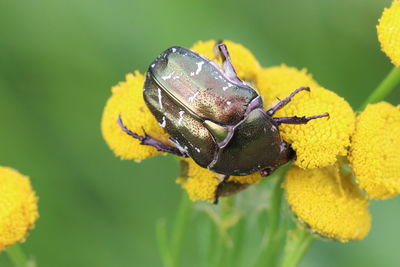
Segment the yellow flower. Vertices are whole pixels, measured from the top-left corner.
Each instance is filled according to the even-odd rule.
[[[306,69],[301,70],[291,67],[289,67],[284,64],[280,66],[264,68],[258,74],[256,87],[259,92],[263,97],[265,103],[264,104],[266,108],[271,108],[274,104],[278,102],[278,98],[284,99],[288,96],[296,89],[303,86],[308,86],[312,88],[319,86],[317,82],[313,79],[312,75],[308,74]],[[295,100],[301,96],[297,95]]]
[[[392,2],[391,7],[385,9],[380,19],[377,27],[378,37],[382,49],[391,60],[394,65],[400,68],[400,1],[396,0]]]
[[[300,222],[304,223],[319,235],[344,242],[350,240],[357,240],[362,239],[368,234],[371,223],[371,219],[368,210],[369,203],[365,197],[360,194],[356,186],[352,185],[351,178],[340,173],[338,166],[335,165],[323,168],[309,170],[305,170],[295,167],[288,171],[285,180],[286,197],[292,210],[296,215]]]
[[[112,88],[112,95],[108,100],[104,110],[101,124],[103,136],[109,146],[114,152],[118,156],[122,159],[132,159],[138,161],[145,159],[152,156],[162,154],[153,147],[140,144],[140,141],[135,139],[123,132],[117,122],[118,117],[120,114],[125,125],[132,131],[143,136],[143,128],[148,135],[163,142],[168,142],[168,136],[159,125],[156,120],[148,109],[145,103],[142,95],[144,82],[144,76],[137,71],[126,75],[126,81],[120,83]]]
[[[0,167],[0,251],[17,242],[23,242],[27,234],[27,231],[33,228],[35,222],[38,218],[37,198],[33,190],[32,190],[29,178],[10,168],[4,167]]]
[[[248,82],[254,82],[261,67],[259,63],[253,54],[246,48],[240,44],[227,40],[222,41],[227,47],[231,57],[233,66],[234,66],[238,76],[243,80],[245,80]],[[212,40],[204,42],[200,41],[198,42],[190,49],[202,55],[215,62],[222,63],[222,60],[219,56],[219,54],[216,48],[217,41]]]
[[[349,158],[355,174],[357,183],[367,193],[370,198],[383,199],[389,198],[395,196],[400,193],[400,110],[388,103],[381,102],[376,104],[370,105],[359,115],[357,119],[356,130],[352,138],[351,152]]]
[[[179,184],[188,192],[189,198],[193,201],[202,200],[206,200],[211,202],[214,200],[216,189],[219,183],[218,179],[217,179],[219,175],[211,172],[207,169],[199,167],[193,160],[189,159],[183,159],[181,162],[181,176],[175,181]]]
[[[181,159],[181,177],[177,178],[177,183],[181,185],[187,192],[191,201],[198,201],[202,200],[210,202],[214,201],[216,191],[218,185],[223,177],[223,175],[214,173],[197,165],[193,160],[189,158]],[[259,173],[255,173],[247,176],[231,176],[218,193],[221,196],[225,196],[230,195],[244,189],[249,185],[258,182],[261,177]]]
[[[282,65],[283,66],[266,68],[260,71],[257,81],[257,89],[264,98],[265,102],[265,108],[269,109],[277,103],[278,99],[283,99],[290,95],[295,89],[304,86],[310,86],[311,92],[302,92],[295,96],[292,101],[274,115],[274,117],[301,116],[311,116],[329,113],[330,117],[317,119],[311,121],[306,124],[300,125],[281,124],[279,128],[282,136],[285,141],[289,143],[296,152],[297,158],[294,163],[301,168],[312,168],[328,166],[336,162],[338,156],[342,156],[347,154],[347,148],[350,144],[350,137],[354,130],[355,116],[353,110],[347,102],[333,92],[319,86],[305,70],[299,71],[299,70]]]

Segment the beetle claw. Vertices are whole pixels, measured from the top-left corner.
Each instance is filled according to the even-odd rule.
[[[304,87],[301,87],[292,92],[288,97],[283,100],[281,100],[278,98],[279,103],[274,106],[274,107],[267,111],[267,114],[270,116],[274,115],[276,111],[277,111],[282,108],[291,101],[293,97],[297,94],[302,91],[306,91],[310,92],[310,87],[306,86],[302,86]]]
[[[260,171],[260,174],[262,177],[266,177],[270,175],[273,171],[271,168],[266,168]]]
[[[299,117],[295,116],[289,117],[285,117],[273,118],[274,121],[279,124],[285,123],[286,124],[305,124],[309,122],[311,120],[326,117],[329,119],[329,113],[325,113],[323,114],[314,116],[306,117],[305,116]]]
[[[143,133],[145,137],[148,136],[143,126],[141,127],[143,132]]]

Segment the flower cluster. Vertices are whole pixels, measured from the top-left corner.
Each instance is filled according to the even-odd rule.
[[[318,84],[307,71],[286,66],[262,67],[251,52],[241,45],[230,41],[224,41],[228,48],[239,77],[256,88],[263,99],[266,110],[301,86],[310,86],[310,92],[302,92],[273,116],[279,117],[300,116],[310,116],[318,114],[329,113],[329,118],[321,118],[302,125],[280,124],[279,129],[283,140],[290,144],[296,154],[293,165],[286,175],[284,185],[288,202],[297,218],[317,234],[341,241],[355,240],[364,238],[370,230],[371,218],[368,208],[370,199],[385,199],[400,194],[400,138],[400,108],[384,102],[369,105],[357,116],[350,106],[342,97]],[[170,144],[168,136],[151,114],[143,100],[142,93],[144,76],[138,72],[127,75],[125,81],[112,88],[112,94],[104,110],[102,121],[102,132],[107,143],[118,157],[137,161],[163,153],[150,146],[144,146],[121,130],[117,122],[118,114],[123,113],[125,125],[134,132],[142,135],[146,133],[153,138],[166,144]],[[203,200],[212,202],[222,176],[199,166],[190,158],[181,160],[181,174],[177,181],[186,191],[193,201]],[[400,65],[400,1],[395,1],[390,9],[385,11],[378,27],[379,38],[382,43],[382,48],[389,56],[395,64]],[[248,176],[231,176],[220,190],[222,195],[232,194],[260,181],[261,175],[256,173]],[[199,41],[190,49],[221,65],[222,60],[215,50],[216,41]]]
[[[33,228],[34,224],[38,217],[37,198],[31,186],[29,178],[10,168],[4,167],[0,167],[0,251],[13,244],[24,240],[29,229]]]

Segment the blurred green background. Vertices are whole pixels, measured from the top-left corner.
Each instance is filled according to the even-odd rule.
[[[319,83],[346,98],[356,109],[393,66],[380,50],[376,35],[375,25],[384,7],[389,5],[390,1],[362,0],[335,1],[306,0],[300,1],[259,0],[201,1],[168,1],[42,0],[1,0],[0,5],[0,165],[11,166],[30,176],[34,187],[40,197],[40,219],[22,248],[36,258],[40,266],[161,266],[154,231],[155,220],[163,216],[170,222],[174,217],[182,189],[173,182],[179,171],[172,157],[157,157],[138,164],[117,159],[107,147],[100,134],[100,120],[104,103],[110,95],[110,87],[123,79],[126,73],[136,69],[145,71],[149,63],[164,49],[173,45],[190,46],[198,40],[217,39],[229,39],[246,45],[266,67],[283,63],[300,68],[306,67]],[[345,244],[319,241],[314,244],[300,266],[399,266],[400,214],[400,198],[372,203],[373,225],[371,233],[364,241]],[[388,100],[393,103],[400,103],[400,95],[398,90]],[[0,256],[0,266],[11,266],[3,252]],[[188,259],[197,253],[193,251],[186,251]]]

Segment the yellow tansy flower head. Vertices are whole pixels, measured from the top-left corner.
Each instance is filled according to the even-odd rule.
[[[181,185],[187,192],[191,201],[204,201],[213,202],[217,192],[217,188],[223,177],[223,175],[212,172],[199,166],[190,158],[185,158],[181,160],[181,177],[177,178],[177,183]],[[228,196],[244,189],[250,185],[258,182],[261,178],[260,173],[256,173],[246,176],[231,176],[226,183],[224,183],[222,187],[218,189],[218,196]]]
[[[143,95],[144,76],[138,72],[126,74],[126,81],[120,83],[112,88],[112,95],[108,100],[104,110],[101,124],[103,136],[109,146],[115,154],[123,159],[131,159],[139,161],[161,153],[153,147],[141,145],[139,140],[136,140],[122,131],[117,122],[118,117],[120,114],[125,125],[134,132],[143,135],[143,130],[152,137],[164,142],[168,142],[168,136],[159,125],[154,117],[148,109],[143,99]]]
[[[344,242],[350,240],[357,240],[362,239],[368,234],[371,223],[371,219],[368,210],[369,203],[365,197],[360,194],[358,190],[351,182],[351,177],[345,176],[341,174],[338,167],[336,165],[323,168],[309,170],[305,170],[295,167],[288,171],[285,181],[286,196],[292,210],[300,221],[304,223],[319,235]]]
[[[394,0],[390,8],[386,8],[384,11],[377,27],[378,37],[382,49],[391,60],[394,65],[400,68],[400,1]]]
[[[231,57],[233,66],[234,66],[238,76],[243,80],[250,82],[254,82],[257,76],[258,72],[261,68],[259,63],[253,54],[246,48],[240,44],[227,40],[222,41],[227,47]],[[202,55],[215,62],[222,64],[222,60],[220,57],[220,55],[216,49],[217,42],[213,40],[204,42],[200,41],[198,42],[190,49]]]
[[[29,229],[33,228],[35,222],[38,218],[37,198],[31,186],[29,178],[10,168],[4,167],[0,167],[0,251],[17,242],[23,242]]]
[[[279,99],[283,99],[290,95],[295,89],[304,86],[310,86],[310,92],[302,92],[295,96],[290,103],[276,113],[273,117],[304,116],[311,116],[329,113],[329,118],[322,118],[310,121],[306,124],[299,125],[281,124],[280,127],[281,134],[284,140],[289,143],[296,152],[297,157],[295,164],[302,168],[312,168],[328,166],[336,162],[338,156],[347,154],[347,148],[350,144],[350,136],[354,130],[355,116],[353,111],[349,104],[342,98],[333,92],[319,86],[305,70],[301,71],[283,65],[278,67],[264,68],[259,74],[257,81],[257,89],[264,98],[264,104],[266,109],[271,108]]]
[[[383,199],[395,196],[400,193],[400,110],[388,103],[384,102],[370,105],[357,117],[356,130],[352,138],[350,159],[357,182],[362,189],[365,190],[370,198]]]

